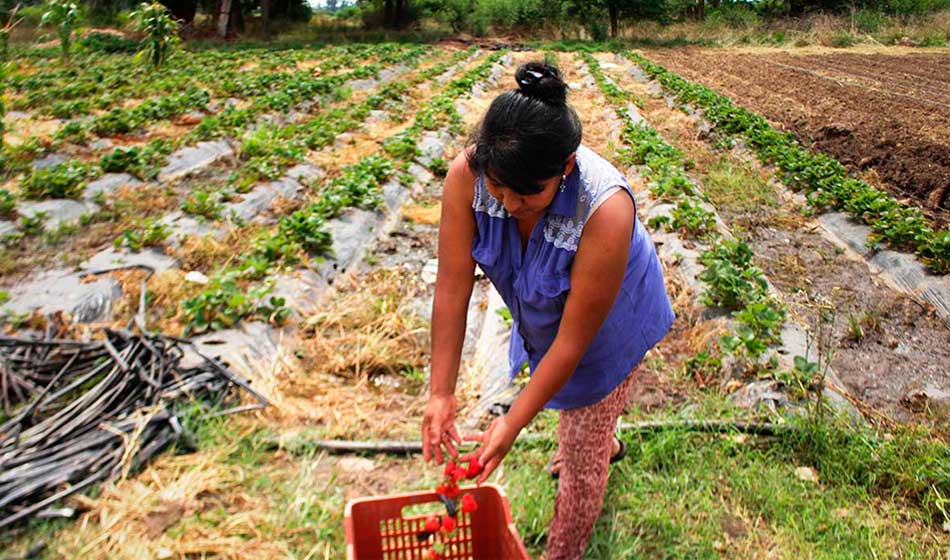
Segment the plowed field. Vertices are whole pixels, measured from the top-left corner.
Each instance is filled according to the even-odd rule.
[[[804,143],[835,157],[857,173],[876,172],[878,179],[872,181],[921,208],[939,224],[950,222],[950,71],[950,52],[933,52],[902,55],[853,53],[849,52],[801,55],[786,53],[743,53],[692,49],[688,50],[658,50],[645,53],[649,58],[690,80],[697,81],[731,97],[736,103],[760,113],[794,133]]]

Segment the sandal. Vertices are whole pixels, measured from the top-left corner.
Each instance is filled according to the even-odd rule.
[[[625,441],[615,435],[614,438],[619,444],[619,449],[615,454],[610,457],[609,463],[612,464],[621,460],[626,456],[627,450],[627,445]],[[559,479],[559,470],[554,472],[554,464],[557,456],[557,452],[552,456],[547,465],[546,468],[552,478],[556,480]]]

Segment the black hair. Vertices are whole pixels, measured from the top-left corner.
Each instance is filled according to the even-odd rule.
[[[557,67],[540,62],[530,62],[520,66],[514,75],[519,88],[504,93],[495,98],[470,141],[474,148],[469,151],[468,165],[475,174],[483,172],[495,183],[512,189],[519,194],[536,194],[542,190],[540,182],[563,173],[567,158],[576,151],[581,142],[582,127],[576,112],[566,101],[567,87]]]

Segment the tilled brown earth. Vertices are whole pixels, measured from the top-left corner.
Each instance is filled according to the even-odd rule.
[[[727,95],[740,105],[757,112],[794,133],[805,144],[833,156],[874,184],[884,187],[901,199],[919,206],[941,227],[950,222],[950,90],[950,53],[933,52],[902,55],[843,53],[801,55],[779,52],[764,54],[692,49],[647,51],[647,57],[690,80],[698,82]]]

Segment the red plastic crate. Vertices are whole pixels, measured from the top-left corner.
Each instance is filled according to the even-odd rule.
[[[348,560],[415,560],[423,558],[423,553],[430,548],[429,542],[419,542],[416,535],[423,530],[426,515],[404,516],[403,511],[405,507],[428,503],[441,503],[435,492],[417,492],[403,494],[355,499],[347,503],[345,511],[345,523]],[[457,518],[457,527],[453,536],[443,540],[440,533],[433,538],[446,543],[443,558],[456,560],[526,560],[530,558],[512,521],[508,500],[502,489],[493,483],[476,487],[462,488],[462,494],[472,494],[479,508],[470,514],[459,511]]]

